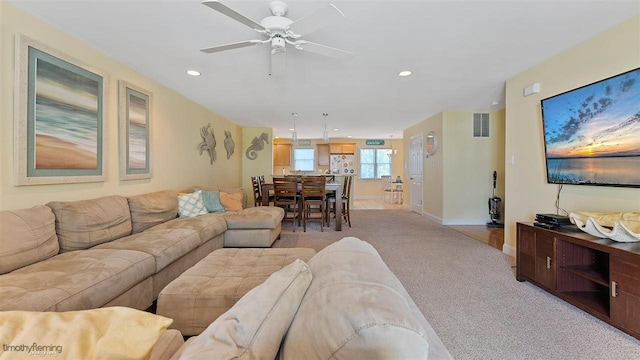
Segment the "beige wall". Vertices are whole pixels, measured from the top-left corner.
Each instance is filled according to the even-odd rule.
[[[487,202],[493,191],[493,174],[494,170],[498,172],[497,196],[504,198],[504,111],[490,112],[490,136],[474,138],[472,133],[473,113],[466,111],[444,111],[444,134],[441,146],[445,155],[444,162],[444,209],[443,224],[485,224],[489,219]]]
[[[423,144],[426,139],[426,135],[431,131],[435,131],[439,138],[439,142],[436,154],[423,158],[423,174],[422,185],[423,189],[422,202],[422,209],[423,213],[439,221],[442,221],[444,212],[444,187],[443,182],[444,178],[443,169],[445,149],[443,149],[443,143],[444,139],[443,132],[443,113],[439,113],[403,131],[403,138],[408,139],[406,147],[407,159],[410,151],[409,147],[411,137],[417,134],[423,134]],[[405,186],[405,197],[410,200],[411,190],[409,186]],[[405,169],[405,178],[409,179],[409,169]]]
[[[540,104],[540,100],[635,68],[640,67],[640,17],[636,17],[571,48],[507,80],[506,95],[506,152],[507,162],[512,155],[515,161],[513,165],[506,164],[506,219],[504,252],[513,254],[516,246],[516,222],[521,221],[529,222],[533,220],[536,213],[557,213],[554,204],[559,185],[546,184],[544,161],[544,148]],[[561,193],[560,206],[568,211],[640,211],[640,189],[570,185],[564,187]],[[541,93],[523,97],[523,88],[533,83],[541,83]]]
[[[472,133],[473,112],[465,111],[445,111],[433,116],[410,128],[406,129],[403,136],[407,139],[422,132],[424,140],[430,131],[435,131],[438,135],[438,147],[435,155],[423,158],[423,213],[444,224],[485,224],[489,219],[487,201],[492,195],[493,184],[492,175],[494,170],[498,171],[497,195],[504,200],[504,127],[505,111],[490,112],[490,138],[473,138]],[[408,199],[411,194],[406,194]]]
[[[271,128],[243,128],[243,136],[242,145],[238,150],[238,156],[242,157],[242,187],[247,190],[248,198],[248,206],[255,205],[253,197],[251,178],[253,176],[265,175],[265,182],[270,183],[271,179],[273,159],[273,137]],[[264,143],[264,149],[256,152],[257,158],[253,160],[249,159],[246,155],[247,149],[252,146],[252,141],[256,138],[260,139],[261,133],[267,133],[268,137],[268,143]]]
[[[233,123],[192,102],[73,37],[66,34],[17,8],[10,3],[2,0],[0,7],[0,159],[1,170],[0,181],[0,209],[16,209],[45,203],[52,200],[78,200],[114,194],[130,195],[170,188],[177,190],[193,185],[207,185],[240,186],[242,167],[242,129]],[[107,163],[107,182],[28,186],[14,186],[14,114],[13,110],[15,38],[16,33],[23,34],[63,53],[108,73],[106,115],[108,141],[105,156]],[[152,149],[153,163],[153,178],[146,180],[120,181],[118,173],[118,87],[118,80],[125,80],[153,93],[152,123],[153,129]],[[217,160],[212,166],[206,154],[198,155],[197,145],[202,141],[199,128],[211,122],[217,141]],[[236,147],[235,155],[227,161],[223,143],[225,130],[231,131]]]

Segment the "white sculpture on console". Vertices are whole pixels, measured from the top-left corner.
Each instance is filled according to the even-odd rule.
[[[613,212],[609,213],[599,212],[572,212],[569,216],[572,223],[576,225],[583,231],[594,236],[602,238],[609,238],[615,241],[622,242],[640,242],[640,213],[634,212]]]

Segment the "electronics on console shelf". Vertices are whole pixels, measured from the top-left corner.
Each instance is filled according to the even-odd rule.
[[[536,221],[539,222],[554,225],[571,224],[569,217],[555,214],[536,214]]]
[[[546,223],[538,222],[534,222],[533,226],[545,228],[551,230],[555,229],[556,227],[555,225]]]
[[[536,214],[536,221],[534,222],[534,226],[540,227],[552,230],[556,230],[559,229],[577,232],[581,230],[575,225],[571,223],[569,217],[555,214]]]
[[[540,222],[534,222],[534,226],[543,228],[551,230],[563,230],[575,232],[581,232],[580,228],[577,226],[573,224],[555,224]]]

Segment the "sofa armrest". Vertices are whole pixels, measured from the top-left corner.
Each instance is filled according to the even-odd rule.
[[[156,343],[153,348],[150,355],[149,360],[167,360],[171,358],[178,350],[184,344],[184,340],[182,334],[177,330],[173,329],[169,329],[164,332],[160,338]]]

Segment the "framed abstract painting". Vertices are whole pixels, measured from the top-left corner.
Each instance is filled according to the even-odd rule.
[[[30,185],[64,183],[97,182],[106,181],[106,163],[105,159],[106,133],[105,114],[107,74],[23,35],[16,35],[16,57],[14,121],[15,125],[15,185]]]
[[[121,80],[119,83],[119,134],[120,156],[120,180],[130,180],[152,178],[151,150],[151,120],[152,94],[145,90],[130,83]]]

